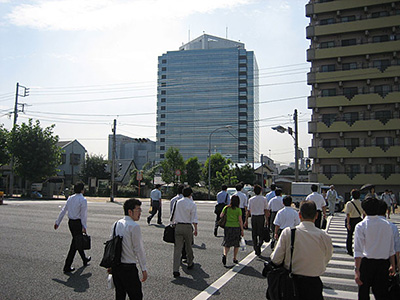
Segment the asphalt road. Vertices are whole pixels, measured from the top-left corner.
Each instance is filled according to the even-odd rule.
[[[123,210],[120,203],[88,202],[88,233],[92,238],[92,249],[86,253],[92,256],[92,262],[84,268],[78,254],[76,255],[73,266],[78,270],[69,275],[63,274],[62,269],[71,239],[66,216],[57,232],[52,228],[64,201],[27,201],[5,200],[5,205],[0,206],[0,300],[31,299],[114,299],[114,290],[107,290],[107,275],[105,269],[99,266],[103,250],[103,242],[108,239],[113,222],[123,216]],[[246,259],[251,261],[245,266],[240,265],[235,268],[240,273],[232,272],[232,268],[225,268],[221,262],[222,249],[221,245],[223,233],[221,229],[217,238],[213,236],[214,215],[213,210],[214,204],[202,202],[198,204],[199,232],[194,244],[195,265],[194,269],[181,268],[181,278],[175,279],[172,274],[173,245],[162,242],[163,227],[156,225],[156,216],[149,227],[146,222],[149,203],[144,201],[142,216],[139,222],[141,226],[147,258],[148,272],[149,278],[143,285],[144,299],[162,299],[193,299],[228,272],[233,277],[222,286],[210,299],[244,299],[250,295],[256,299],[265,299],[266,281],[262,276],[263,261],[259,258],[255,258],[251,246],[247,246],[247,251],[239,251],[239,261]],[[169,202],[165,202],[163,209],[163,222],[168,225],[169,215]],[[251,241],[251,231],[246,231],[245,236],[246,240]],[[228,256],[228,266],[232,267],[232,252]],[[262,253],[266,258],[270,252],[269,248]],[[206,299],[201,296],[196,299]]]

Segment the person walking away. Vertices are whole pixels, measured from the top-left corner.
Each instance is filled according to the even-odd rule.
[[[261,255],[261,247],[263,243],[264,233],[263,234],[264,229],[268,224],[268,218],[269,214],[267,198],[261,195],[262,189],[260,185],[254,185],[254,191],[255,195],[249,199],[248,214],[251,218],[252,239],[254,251],[257,256]]]
[[[395,209],[397,208],[397,204],[395,194],[393,194],[392,190],[389,190],[389,192],[391,200],[392,214],[395,214]]]
[[[230,203],[230,197],[228,193],[227,192],[227,187],[226,185],[222,185],[221,187],[221,191],[217,194],[217,203],[215,207],[214,212],[216,215],[215,225],[214,230],[214,236],[217,237],[218,231],[218,223],[220,219],[220,215],[224,207]]]
[[[312,201],[316,204],[317,210],[317,218],[315,222],[315,226],[318,228],[322,228],[321,227],[322,216],[325,220],[326,218],[326,202],[323,196],[317,192],[318,190],[318,186],[314,184],[311,187],[311,189],[312,193],[307,196],[305,200],[308,201]]]
[[[275,194],[276,186],[275,184],[271,184],[270,188],[271,190],[266,196],[268,202],[277,195]]]
[[[370,299],[369,295],[371,287],[376,300],[388,300],[388,292],[389,274],[394,274],[395,268],[395,256],[393,232],[389,223],[378,216],[379,206],[379,200],[375,198],[366,198],[362,203],[362,207],[367,216],[361,222],[356,225],[354,237],[355,282],[358,284],[358,300]]]
[[[240,204],[239,207],[242,211],[242,219],[244,226],[245,229],[247,229],[247,225],[246,227],[247,222],[246,218],[247,214],[248,202],[248,198],[245,193],[242,192],[243,187],[244,186],[240,183],[235,186],[237,192],[233,195],[237,195],[238,196],[240,200]]]
[[[155,188],[155,189],[152,190],[150,194],[151,202],[150,204],[152,209],[151,212],[150,216],[148,216],[147,221],[148,224],[150,224],[151,220],[158,211],[158,217],[157,224],[161,225],[162,223],[162,203],[161,197],[162,199],[161,190],[161,185],[157,184]]]
[[[329,214],[330,216],[334,216],[336,201],[337,198],[338,200],[338,196],[336,191],[334,187],[334,185],[331,185],[329,190],[327,191],[326,198],[327,202],[328,200],[329,210]]]
[[[68,217],[69,219],[68,224],[72,237],[70,248],[66,258],[63,270],[65,273],[72,272],[76,269],[71,266],[77,250],[83,262],[83,265],[86,266],[91,259],[91,256],[86,257],[84,250],[77,248],[77,241],[82,239],[83,233],[87,234],[87,199],[83,196],[84,190],[84,185],[82,182],[78,182],[78,183],[74,185],[74,190],[75,194],[68,197],[66,204],[62,207],[61,211],[54,225],[54,229],[57,230],[66,212],[68,212]]]
[[[224,230],[224,238],[222,244],[224,248],[223,251],[222,262],[224,266],[226,265],[227,255],[231,247],[234,247],[233,260],[233,264],[238,264],[237,256],[240,244],[241,237],[244,237],[244,232],[242,215],[242,211],[239,206],[240,204],[240,199],[238,195],[233,195],[231,199],[230,205],[226,206],[223,210],[221,214],[221,219],[226,213],[227,219]]]
[[[386,220],[386,214],[387,206],[385,202],[381,200],[380,203],[378,214],[382,219],[387,221],[390,225],[392,229],[393,233],[394,242],[395,258],[395,270],[398,270],[400,262],[399,263],[400,249],[400,239],[399,232],[397,226],[393,223],[389,221]]]
[[[294,282],[299,296],[299,300],[323,300],[323,286],[320,277],[325,271],[327,265],[333,254],[333,247],[331,237],[324,231],[315,227],[315,220],[317,217],[317,212],[315,203],[311,201],[301,201],[299,215],[301,222],[296,228],[295,233],[294,248],[292,262],[292,270]],[[271,255],[271,260],[277,266],[283,262],[286,269],[289,269],[290,258],[291,230],[288,226],[282,232],[275,249]]]
[[[175,212],[174,217],[172,221],[176,225],[175,230],[175,238],[173,262],[173,276],[176,278],[180,276],[179,269],[181,261],[181,253],[184,243],[186,248],[187,260],[187,269],[191,270],[194,266],[194,258],[192,246],[193,242],[193,235],[197,236],[198,232],[197,230],[198,226],[197,209],[196,205],[193,200],[192,197],[193,192],[190,186],[186,186],[183,190],[183,195],[184,197],[176,202]]]
[[[351,256],[353,256],[353,235],[355,227],[358,223],[362,221],[363,215],[365,215],[364,211],[362,210],[360,198],[360,191],[354,188],[351,192],[352,200],[346,203],[344,211],[346,214],[346,222],[347,236],[346,243],[347,253]]]
[[[177,191],[177,195],[171,199],[170,204],[170,220],[172,215],[173,214],[173,210],[175,203],[179,200],[183,198],[183,191],[184,185],[179,183]],[[186,250],[185,247],[185,243],[182,248],[182,253],[181,260],[187,260]]]
[[[284,208],[283,201],[283,199],[281,195],[282,194],[282,190],[278,188],[275,191],[276,196],[270,200],[268,204],[270,217],[269,218],[270,227],[272,234],[271,244],[271,248],[273,251],[276,241],[274,236],[275,228],[274,221],[277,213],[280,209]]]
[[[282,230],[288,227],[290,228],[294,228],[296,226],[300,224],[300,219],[297,211],[291,207],[292,201],[292,197],[290,196],[285,196],[283,199],[284,208],[278,211],[274,221],[275,228],[274,235],[274,240],[278,240]]]
[[[147,280],[146,256],[140,227],[138,223],[141,215],[141,202],[136,199],[129,199],[124,202],[123,208],[124,212],[124,217],[113,224],[110,237],[113,238],[114,228],[115,225],[115,234],[122,237],[121,264],[111,268],[109,270],[112,274],[115,290],[116,300],[125,300],[127,294],[130,300],[139,300],[143,299],[142,287],[142,283]],[[139,278],[137,264],[139,264],[142,274],[142,279]]]
[[[383,194],[382,193],[381,200],[382,200],[386,203],[387,207],[387,218],[390,219],[391,204],[392,198],[390,194],[388,189],[386,189]]]

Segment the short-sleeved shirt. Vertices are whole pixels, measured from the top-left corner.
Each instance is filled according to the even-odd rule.
[[[363,214],[364,212],[362,209],[361,205],[361,201],[358,199],[354,199],[348,202],[347,201],[344,211],[345,213],[350,215],[350,218],[356,218],[361,217],[363,216],[359,214]],[[355,204],[358,209],[360,213],[358,213],[357,209],[354,207]],[[354,205],[353,204],[354,202]]]
[[[249,199],[249,203],[248,210],[252,213],[250,214],[254,216],[259,215],[265,215],[265,210],[269,209],[268,208],[268,203],[267,198],[261,195],[256,195]]]
[[[238,191],[233,195],[237,195],[239,197],[240,201],[239,207],[242,208],[248,207],[248,198],[243,192],[239,191]]]
[[[312,201],[315,203],[317,210],[322,211],[322,208],[327,205],[326,204],[325,200],[322,195],[316,192],[313,192],[307,196],[305,200],[308,201]]]
[[[301,223],[300,222],[300,221],[298,212],[291,207],[285,206],[283,209],[279,210],[273,223],[278,226],[283,230],[284,228],[288,227],[293,228]]]
[[[276,212],[283,208],[284,208],[283,201],[283,200],[282,196],[276,196],[270,200],[268,206],[269,204],[269,208],[272,212]]]
[[[239,218],[240,217],[242,216],[242,210],[239,208],[232,209],[231,207],[227,206],[223,209],[223,212],[227,214],[227,221],[225,227],[240,227]]]
[[[161,196],[161,191],[158,189],[153,189],[151,192],[150,196],[151,200],[156,201],[157,201],[161,200],[162,194]]]

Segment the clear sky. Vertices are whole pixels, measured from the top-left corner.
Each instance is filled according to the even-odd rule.
[[[307,97],[311,92],[305,80],[310,67],[306,60],[306,51],[310,43],[305,37],[305,28],[309,22],[305,15],[306,0],[76,0],[0,0],[0,123],[10,130],[13,119],[9,114],[14,108],[16,83],[30,88],[30,96],[18,98],[20,103],[25,103],[24,112],[19,114],[18,123],[25,122],[30,118],[40,120],[42,128],[56,123],[54,131],[63,140],[78,139],[89,153],[108,155],[108,136],[111,132],[113,120],[117,118],[117,133],[132,137],[149,138],[155,141],[157,64],[158,56],[168,51],[178,50],[179,46],[205,33],[243,42],[246,48],[255,52],[260,71],[260,152],[280,163],[294,162],[294,145],[291,136],[274,131],[270,128],[277,125],[292,126],[292,113],[296,107],[299,113],[299,145],[306,152],[312,141],[306,126],[311,117],[311,110],[307,109]]]

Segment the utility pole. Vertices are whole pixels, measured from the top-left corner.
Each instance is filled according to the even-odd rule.
[[[295,109],[293,118],[295,125],[295,133],[294,131],[295,137],[294,136],[295,143],[295,182],[298,182],[299,180],[299,172],[298,153],[298,116],[297,109]]]
[[[113,133],[113,138],[112,153],[112,157],[111,176],[111,190],[110,201],[113,202],[114,202],[115,181],[115,171],[116,153],[116,119],[114,119],[114,123],[112,131]]]
[[[15,130],[15,127],[17,123],[19,109],[18,111],[18,105],[21,105],[21,104],[18,103],[18,98],[19,96],[24,97],[29,96],[29,88],[22,86],[17,82],[16,86],[15,101],[14,112],[13,131]],[[14,165],[14,155],[12,154],[10,162],[10,166],[9,187],[9,196],[12,197],[13,195],[14,175],[13,169]],[[19,89],[20,87],[24,89],[24,93],[21,95],[19,95]],[[22,107],[24,108],[24,104],[22,104]],[[22,110],[23,113],[23,109]]]

